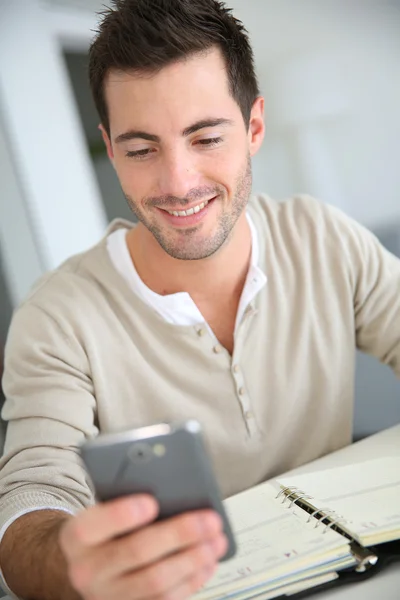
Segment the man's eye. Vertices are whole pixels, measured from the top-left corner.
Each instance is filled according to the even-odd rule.
[[[216,146],[220,144],[223,140],[223,138],[222,137],[218,137],[216,138],[209,138],[198,140],[198,144],[202,146],[207,148]]]
[[[126,153],[126,157],[131,158],[139,159],[139,160],[147,157],[152,153],[152,149],[148,148],[144,149],[143,149],[135,151],[129,151]]]

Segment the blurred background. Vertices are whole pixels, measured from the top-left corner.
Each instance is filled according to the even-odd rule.
[[[251,35],[263,94],[266,98],[267,136],[264,147],[254,161],[255,191],[263,191],[280,200],[299,192],[306,192],[335,205],[376,233],[387,248],[400,257],[400,0],[232,0],[228,3],[245,23]],[[0,358],[12,312],[38,277],[73,254],[86,249],[104,235],[107,222],[116,217],[132,218],[109,163],[97,128],[98,121],[87,81],[87,51],[101,11],[108,0],[0,0]],[[359,438],[400,421],[400,384],[387,368],[358,353],[354,437]]]

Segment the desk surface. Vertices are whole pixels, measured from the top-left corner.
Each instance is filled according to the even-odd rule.
[[[400,424],[363,440],[343,449],[291,471],[289,475],[316,471],[365,461],[390,455],[400,456]],[[370,579],[363,582],[351,584],[310,596],[310,600],[375,600],[379,598],[386,600],[400,600],[400,569],[399,564],[395,564]]]
[[[400,456],[400,424],[389,429],[379,433],[329,455],[316,460],[291,471],[285,475],[290,475],[316,471],[349,464],[358,463],[375,458],[391,455]],[[375,600],[379,598],[386,600],[400,600],[400,567],[396,564],[369,580],[360,583],[352,584],[311,596],[311,600]],[[6,597],[1,600],[13,600]]]

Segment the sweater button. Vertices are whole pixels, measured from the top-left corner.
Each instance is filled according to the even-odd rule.
[[[215,354],[220,354],[223,350],[223,348],[219,345],[218,345],[214,347],[214,350],[213,348]]]

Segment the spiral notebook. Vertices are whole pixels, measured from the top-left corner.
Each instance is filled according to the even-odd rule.
[[[242,600],[252,598],[259,600],[282,598],[297,598],[348,581],[357,581],[371,576],[389,562],[400,559],[400,456],[373,460],[362,463],[299,476],[285,477],[274,482],[262,484],[225,501],[238,544],[238,555],[226,563],[221,564],[212,580],[194,597],[198,600],[214,600],[221,599]]]

